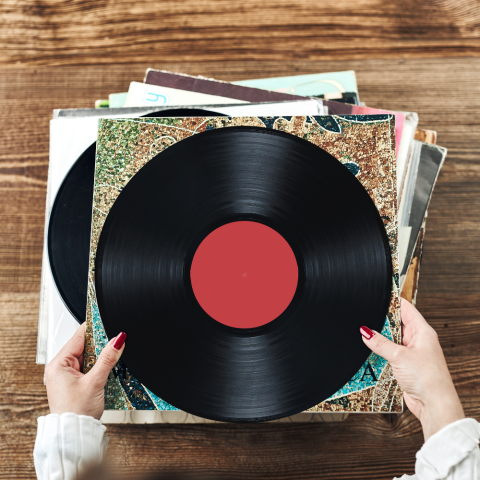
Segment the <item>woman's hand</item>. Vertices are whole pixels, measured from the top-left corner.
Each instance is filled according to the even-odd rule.
[[[395,377],[404,391],[405,402],[411,412],[420,420],[424,432],[425,440],[445,426],[465,417],[462,406],[450,375],[436,332],[416,309],[408,301],[401,299],[401,314],[403,326],[403,346],[394,343],[377,332],[372,331],[367,327],[360,327],[364,342],[372,351],[389,361],[392,367]]]
[[[68,412],[90,416],[99,420],[104,410],[104,388],[110,372],[119,360],[124,349],[126,334],[122,332],[110,341],[101,353],[94,367],[86,374],[82,374],[85,336],[85,323],[78,328],[76,333],[48,365],[45,373],[48,400],[51,413],[61,414]]]

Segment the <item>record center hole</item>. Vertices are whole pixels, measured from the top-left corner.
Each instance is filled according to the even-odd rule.
[[[292,300],[298,285],[298,266],[294,253],[287,241],[275,230],[265,225],[251,221],[239,221],[226,224],[211,232],[201,243],[196,251],[191,265],[190,276],[193,292],[198,302],[205,312],[218,322],[236,328],[252,328],[264,325],[272,321],[285,311]]]

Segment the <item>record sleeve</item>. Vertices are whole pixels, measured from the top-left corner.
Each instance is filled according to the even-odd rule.
[[[108,340],[100,315],[95,282],[95,266],[98,243],[109,213],[123,189],[149,161],[172,146],[200,133],[233,127],[254,127],[288,133],[318,146],[345,166],[357,179],[369,195],[382,219],[388,240],[389,253],[392,261],[392,288],[388,310],[382,333],[397,343],[401,342],[398,275],[396,185],[395,168],[395,126],[393,114],[360,116],[260,117],[151,119],[102,119],[99,123],[96,163],[88,293],[85,363],[85,371],[91,369]],[[372,353],[356,374],[335,393],[318,404],[311,407],[307,411],[360,412],[399,412],[403,410],[402,393],[392,373],[390,365],[382,358]],[[106,409],[119,410],[176,410],[177,408],[163,400],[134,377],[120,361],[109,378],[106,388]]]
[[[399,266],[400,270],[400,285],[403,286],[411,261],[414,255],[417,240],[421,230],[437,179],[446,157],[447,149],[443,147],[416,140],[414,140],[415,149],[419,156],[418,171],[412,194],[411,210],[408,221],[408,224],[411,229],[411,234],[409,239],[405,257],[403,264]]]
[[[400,277],[401,291],[401,297],[404,298],[415,306],[418,292],[420,272],[425,234],[427,211],[425,211],[424,219],[417,238],[414,253],[403,282],[403,287],[402,284],[402,277]],[[415,133],[415,140],[421,141],[429,144],[436,145],[437,132],[430,130],[423,130],[417,129]],[[402,256],[399,256],[399,265],[403,261]]]
[[[263,87],[253,86],[244,86],[243,82],[231,83],[211,78],[199,77],[151,69],[147,69],[144,81],[145,84],[154,85],[193,92],[220,95],[240,101],[258,102],[298,100],[303,97],[278,90],[274,91],[264,86],[269,84],[269,79],[263,79]],[[396,144],[396,153],[399,158],[398,165],[403,164],[406,160],[410,146],[417,123],[416,122],[405,139],[402,133],[406,119],[412,113],[394,112],[325,99],[321,99],[323,106],[328,109],[328,115],[361,115],[390,114],[395,116]]]
[[[152,69],[148,68],[146,72],[144,83],[154,85],[160,85],[164,87],[199,93],[209,95],[213,95],[250,102],[260,102],[292,100],[302,100],[302,96],[247,87],[236,85],[232,83],[209,78]]]
[[[326,94],[352,92],[356,94],[358,103],[358,90],[355,72],[352,70],[346,71],[288,76],[264,78],[235,81],[230,83],[238,85],[297,95],[315,97]]]
[[[207,94],[200,92],[162,86],[158,86],[137,82],[131,82],[129,88],[126,101],[123,106],[128,107],[156,105],[161,106],[177,106],[180,104],[198,105],[213,104],[243,104],[249,102],[215,94]]]
[[[37,364],[47,364],[73,335],[78,325],[75,318],[67,308],[57,289],[49,267],[47,234],[50,214],[58,192],[69,171],[86,149],[97,140],[98,117],[116,116],[122,118],[143,116],[158,112],[158,117],[164,112],[171,113],[171,107],[133,107],[135,108],[99,109],[59,109],[53,111],[53,119],[50,123],[50,151],[45,222],[44,251],[42,261],[41,295],[38,324],[37,351]],[[239,116],[266,115],[323,115],[321,100],[305,99],[300,101],[251,104],[202,106],[201,109],[212,111],[219,115]],[[180,109],[191,109],[191,106],[181,106]],[[87,272],[88,261],[83,272]]]
[[[174,107],[177,109],[199,108],[233,116],[270,115],[268,116],[283,115],[324,115],[328,113],[326,108],[323,107],[323,101],[315,99],[303,99],[303,100],[272,102],[233,104],[207,104],[198,106],[186,105],[182,104]],[[173,108],[170,106],[138,106],[136,107],[108,108],[100,109],[91,108],[75,109],[57,109],[53,111],[53,118],[72,117],[99,117],[110,116],[127,117],[142,116],[156,112],[168,111]]]

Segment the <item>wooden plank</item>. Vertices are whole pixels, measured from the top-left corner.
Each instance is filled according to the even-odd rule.
[[[277,60],[313,60],[391,58],[409,58],[480,55],[480,39],[478,35],[479,9],[476,0],[425,2],[406,0],[394,2],[379,2],[375,0],[313,2],[306,0],[265,0],[261,2],[250,0],[239,2],[232,0],[165,0],[160,3],[147,0],[131,1],[124,0],[99,2],[94,0],[53,1],[5,0],[0,3],[0,65],[86,65],[180,61]]]
[[[480,356],[478,349],[480,339],[480,258],[477,247],[480,239],[480,220],[476,214],[480,207],[480,120],[471,114],[480,108],[480,59],[433,59],[397,61],[391,60],[308,62],[250,62],[158,63],[83,67],[81,73],[74,67],[9,68],[0,72],[0,266],[0,464],[3,479],[34,478],[32,453],[36,430],[36,418],[48,412],[42,366],[35,365],[36,331],[48,160],[48,123],[53,108],[90,107],[96,98],[105,98],[110,92],[124,91],[131,80],[141,81],[147,66],[212,76],[225,80],[349,69],[357,71],[361,99],[371,106],[418,111],[420,118],[420,127],[438,131],[438,144],[448,147],[449,151],[429,208],[417,305],[438,332],[452,373],[468,415],[480,419]],[[336,424],[300,425],[129,425],[109,426],[110,453],[124,473],[161,468],[172,470],[182,467],[221,474],[257,478],[389,479],[413,471],[416,452],[423,442],[419,422],[408,411],[401,415],[350,415],[346,421]]]

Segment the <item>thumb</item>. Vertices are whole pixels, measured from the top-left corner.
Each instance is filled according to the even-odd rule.
[[[384,358],[388,361],[392,362],[397,354],[400,352],[403,347],[393,342],[379,333],[363,325],[360,329],[364,343],[375,353]]]
[[[122,332],[111,340],[108,343],[102,351],[93,367],[86,375],[97,384],[104,386],[106,384],[109,374],[120,358],[125,347],[125,341],[127,337],[126,333]]]

